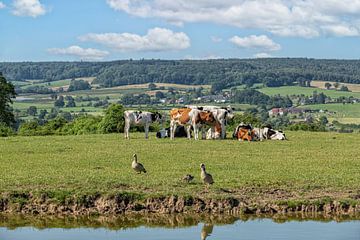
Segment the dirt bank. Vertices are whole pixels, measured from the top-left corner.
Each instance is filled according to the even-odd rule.
[[[11,194],[3,194],[0,200],[0,213],[40,214],[45,215],[112,215],[126,213],[158,213],[162,214],[181,213],[242,214],[275,214],[298,213],[317,213],[333,215],[345,215],[356,216],[360,214],[360,200],[356,197],[338,200],[327,197],[321,197],[309,199],[273,198],[259,198],[229,197],[221,199],[217,199],[194,197],[168,196],[166,197],[152,197],[142,198],[136,195],[122,193],[105,196],[97,194],[68,197],[60,200],[44,194],[35,197],[32,193],[13,193]]]

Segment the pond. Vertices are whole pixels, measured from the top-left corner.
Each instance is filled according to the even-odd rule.
[[[198,218],[194,218],[186,216],[167,216],[161,216],[159,220],[150,216],[143,218],[139,217],[134,219],[122,218],[98,219],[94,220],[88,219],[69,219],[65,218],[59,219],[18,219],[0,218],[0,239],[3,240],[65,240],[120,239],[152,239],[156,240],[167,239],[199,239],[203,240],[220,239],[245,239],[249,240],[254,239],[302,239],[331,240],[333,239],[360,240],[360,220],[344,220],[346,221],[332,220],[283,219],[257,218],[244,218],[224,216],[210,216]]]

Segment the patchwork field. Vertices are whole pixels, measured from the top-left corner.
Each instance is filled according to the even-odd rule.
[[[329,83],[333,85],[336,82],[319,81],[311,81],[311,86],[314,87],[320,88],[322,89],[326,89],[325,87],[325,83]],[[350,91],[353,92],[360,92],[360,84],[341,83],[339,83],[340,86],[343,85],[347,86]],[[333,88],[335,87],[330,87]]]
[[[130,140],[124,140],[122,134],[69,136],[23,137],[0,138],[0,176],[0,193],[11,192],[45,192],[74,194],[81,193],[104,193],[129,192],[147,195],[166,195],[171,194],[201,196],[240,196],[245,189],[257,189],[253,194],[276,189],[293,193],[300,198],[315,191],[322,196],[337,197],[356,191],[360,191],[360,150],[358,146],[360,134],[315,133],[303,132],[287,132],[289,141],[241,142],[231,140],[213,141],[177,139],[173,141],[166,139],[156,139],[153,132],[149,140],[143,139],[143,133],[133,133]],[[214,176],[215,184],[204,192],[204,187],[199,178],[200,173],[199,164],[205,162],[208,172]],[[136,174],[130,167],[133,153],[137,153],[148,172],[147,174]],[[195,175],[195,181],[189,185],[179,180],[186,174]]]

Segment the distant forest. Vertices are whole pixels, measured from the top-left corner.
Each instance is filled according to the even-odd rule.
[[[195,85],[200,84],[210,84],[217,90],[243,84],[250,85],[257,83],[262,83],[269,87],[273,87],[287,85],[293,85],[295,81],[300,85],[306,85],[307,81],[315,80],[332,81],[360,84],[360,60],[329,60],[298,58],[269,58],[265,59],[227,59],[205,60],[126,60],[106,62],[32,62],[0,63],[0,70],[8,80],[24,81],[25,80],[40,80],[48,82],[64,79],[70,79],[82,77],[97,77],[93,83],[99,84],[104,87],[110,87],[122,85],[137,84],[153,82],[185,84]]]

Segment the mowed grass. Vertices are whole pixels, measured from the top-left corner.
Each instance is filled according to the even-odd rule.
[[[70,136],[23,137],[0,138],[0,193],[18,191],[22,192],[63,191],[74,193],[98,192],[103,193],[129,192],[150,195],[164,195],[173,194],[197,196],[205,189],[199,178],[200,173],[199,164],[205,162],[208,172],[214,176],[215,184],[209,188],[209,194],[219,195],[223,194],[222,189],[236,191],[246,188],[269,189],[278,188],[301,193],[315,189],[341,191],[360,189],[360,161],[359,134],[314,133],[304,132],[288,132],[289,141],[240,142],[231,140],[214,141],[177,139],[173,141],[166,139],[156,139],[153,132],[148,140],[143,139],[143,133],[133,133],[130,140],[124,140],[122,134]],[[145,165],[148,174],[137,174],[130,168],[133,153],[138,153],[139,161]],[[184,184],[180,179],[187,173],[196,176],[193,184]]]
[[[348,97],[352,96],[355,97],[360,98],[360,92],[350,92],[331,90],[326,90],[313,87],[309,87],[289,86],[284,86],[282,87],[268,87],[259,89],[259,91],[263,93],[271,96],[274,95],[278,95],[278,94],[282,96],[291,95],[300,95],[302,94],[306,96],[312,96],[314,91],[317,91],[317,93],[323,93],[327,96],[331,97],[332,98],[337,98],[343,96]]]

